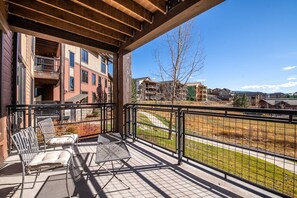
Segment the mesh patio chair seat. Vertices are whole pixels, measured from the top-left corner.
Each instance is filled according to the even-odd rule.
[[[72,168],[72,154],[73,152],[71,148],[63,150],[57,150],[44,152],[40,152],[37,137],[35,132],[33,128],[29,126],[29,128],[21,130],[21,131],[13,135],[12,134],[12,138],[13,142],[16,147],[21,160],[22,166],[22,185],[20,198],[21,196],[22,198],[25,180],[25,175],[36,174],[34,182],[32,188],[34,188],[37,178],[40,173],[45,171],[63,167],[66,168],[66,187],[69,198],[70,196],[68,186],[68,171],[71,166]]]
[[[57,146],[67,146],[72,145],[78,142],[78,134],[76,134],[68,132],[62,132],[62,134],[61,136],[57,136],[54,125],[51,118],[47,118],[37,123],[40,127],[44,140],[45,146],[47,145],[56,147]]]
[[[119,178],[118,179],[117,174],[127,163],[130,160],[131,156],[129,151],[124,140],[123,141],[122,137],[120,133],[108,133],[106,134],[100,134],[98,137],[96,151],[96,155],[95,162],[99,167],[97,171],[99,171],[102,167],[106,171],[112,175],[112,176],[104,185],[98,193],[99,193],[109,184],[114,177],[128,189],[130,189],[130,187],[126,184]],[[111,171],[106,167],[105,166],[106,163],[111,163],[112,167]],[[120,166],[116,169],[113,162],[117,162]],[[93,157],[94,156],[92,156],[91,161]]]

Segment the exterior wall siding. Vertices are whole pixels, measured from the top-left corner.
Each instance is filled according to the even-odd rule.
[[[12,43],[13,33],[11,32],[6,33],[8,34],[2,34],[2,32],[0,32],[2,35],[2,46],[0,41],[1,52],[0,57],[1,63],[0,61],[1,67],[0,65],[1,71],[0,70],[1,80],[1,84],[0,82],[1,90],[1,105],[0,130],[0,167],[3,166],[4,159],[7,157],[7,141],[6,120],[6,105],[7,105],[11,104],[12,86]]]

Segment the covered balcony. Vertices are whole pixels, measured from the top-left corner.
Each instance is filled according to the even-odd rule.
[[[37,105],[26,104],[16,105],[16,82],[14,78],[5,81],[4,76],[5,71],[1,71],[1,107],[0,160],[2,167],[0,171],[0,194],[9,197],[19,197],[21,184],[21,165],[10,137],[21,130],[30,126],[34,128],[39,138],[40,146],[44,144],[37,123],[45,118],[52,118],[57,133],[65,130],[78,134],[79,142],[74,147],[74,163],[76,168],[70,171],[69,178],[71,196],[86,197],[239,197],[297,197],[296,178],[296,111],[186,106],[130,104],[131,80],[131,51],[141,46],[164,33],[224,1],[222,0],[150,1],[124,1],[112,0],[98,1],[78,0],[72,1],[48,0],[28,1],[16,0],[0,1],[0,26],[2,38],[8,38],[7,43],[1,42],[1,51],[7,48],[4,44],[8,44],[13,50],[4,56],[8,60],[12,60],[12,64],[7,64],[12,77],[17,66],[16,42],[19,32],[56,42],[74,45],[93,51],[113,54],[113,103],[75,104],[65,104],[62,98],[59,104]],[[131,154],[132,158],[117,175],[129,188],[113,180],[102,190],[103,185],[111,178],[106,171],[99,170],[94,158],[98,134],[121,132]],[[27,176],[23,197],[67,197],[65,186],[65,172],[56,170],[41,174],[33,188],[34,177]],[[59,82],[64,85],[64,78]]]

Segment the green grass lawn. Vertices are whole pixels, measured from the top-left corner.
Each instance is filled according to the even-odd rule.
[[[184,155],[213,167],[223,170],[235,175],[253,182],[281,192],[293,197],[297,197],[297,188],[292,189],[297,180],[297,176],[291,172],[266,161],[245,154],[202,143],[192,140],[186,139]],[[137,128],[137,136],[155,144],[168,149],[174,152],[176,151],[176,136],[173,134],[172,139],[168,139],[168,132],[151,127],[146,129]]]

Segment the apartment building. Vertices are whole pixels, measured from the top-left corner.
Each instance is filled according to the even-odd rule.
[[[169,101],[172,99],[173,95],[173,81],[164,81],[160,82],[152,81],[150,77],[141,77],[143,78],[138,78],[132,79],[135,81],[137,93],[137,99],[141,101],[152,100],[158,100]],[[186,85],[179,82],[177,82],[176,89],[176,94],[175,99],[180,101],[182,100],[186,100],[187,98],[188,90]]]
[[[110,78],[108,76],[108,64],[112,58],[105,54],[99,54],[85,49],[70,45],[58,43],[36,38],[36,45],[35,68],[35,96],[36,102],[46,103],[50,101],[63,101],[67,103],[79,103],[83,102],[87,103],[100,102],[107,102],[112,100],[108,98],[110,96],[109,92],[112,85]]]
[[[188,100],[201,101],[207,101],[207,86],[206,86],[199,82],[194,82],[192,83],[188,83],[186,84],[188,91],[187,98]]]
[[[159,90],[159,83],[151,80],[149,77],[144,77],[146,78],[142,78],[134,79],[136,83],[137,92],[137,96],[138,100],[144,101],[151,100],[158,100]]]

